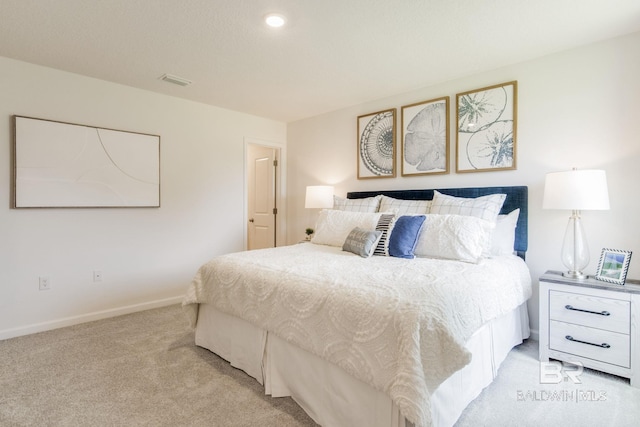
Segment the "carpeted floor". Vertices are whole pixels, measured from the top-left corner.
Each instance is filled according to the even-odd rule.
[[[248,426],[312,426],[316,425],[292,399],[265,397],[262,385],[211,352],[195,346],[193,333],[180,306],[176,305],[23,337],[0,341],[0,426]]]
[[[188,328],[182,309],[176,305],[8,340],[0,341],[0,426],[299,426],[316,426],[291,398],[270,398],[256,381],[210,352],[195,346],[193,332]],[[467,409],[455,426],[575,426],[625,426],[640,425],[640,390],[629,387],[627,380],[586,370],[580,377],[582,385],[567,381],[560,384],[540,384],[536,342],[527,342],[512,351],[500,370],[499,376]]]
[[[558,383],[553,369],[545,371],[547,375],[541,384],[537,341],[528,340],[512,350],[500,368],[497,379],[484,390],[466,409],[456,424],[456,427],[501,426],[535,427],[544,426],[614,427],[640,426],[640,389],[630,387],[628,379],[606,374],[585,368],[580,375],[574,366],[565,366],[568,372],[575,372],[574,376],[582,383],[578,384],[568,375]]]

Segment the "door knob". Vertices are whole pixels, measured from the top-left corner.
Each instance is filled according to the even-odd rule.
[[[249,221],[251,223],[255,222],[254,221],[254,218],[250,218]]]

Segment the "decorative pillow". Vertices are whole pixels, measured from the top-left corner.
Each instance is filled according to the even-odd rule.
[[[382,213],[367,213],[343,211],[339,210],[325,209],[320,212],[314,235],[311,241],[313,243],[341,247],[345,241],[348,235],[356,226],[366,230],[374,231]]]
[[[425,215],[420,215],[416,216],[401,216],[396,219],[389,237],[388,248],[389,255],[395,257],[411,259],[415,258],[414,250],[418,239],[418,236],[425,220]]]
[[[476,263],[483,259],[483,255],[491,239],[495,223],[472,216],[428,214],[415,248],[415,255],[420,257],[441,258]]]
[[[389,232],[393,227],[396,216],[393,214],[382,214],[380,217],[376,226],[376,230],[381,232],[381,236],[374,251],[374,255],[379,256],[389,256],[388,251],[388,242]]]
[[[450,196],[434,191],[434,195],[429,213],[434,214],[446,214],[472,216],[495,222],[505,200],[506,194],[495,194],[473,198],[465,198]]]
[[[351,252],[364,258],[371,257],[382,234],[382,231],[375,231],[365,230],[359,227],[355,227],[348,235],[342,247],[343,251]]]
[[[381,197],[379,210],[382,212],[396,212],[400,215],[411,214],[425,214],[429,213],[431,202],[430,200],[409,200],[397,199],[382,195]]]
[[[490,255],[493,256],[498,256],[512,254],[514,253],[515,236],[515,232],[520,211],[520,209],[518,208],[506,215],[499,215],[496,222],[496,227],[493,233]]]
[[[337,196],[334,195],[334,209],[339,210],[357,212],[378,212],[379,208],[380,200],[381,196],[377,196],[368,198],[354,199],[348,199]]]

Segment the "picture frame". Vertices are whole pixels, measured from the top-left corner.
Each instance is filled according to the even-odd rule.
[[[598,280],[621,285],[625,284],[627,272],[629,267],[632,252],[630,251],[603,248],[599,262],[598,268],[595,277]]]
[[[12,175],[12,208],[85,208],[160,207],[160,136],[23,116],[13,115]]]
[[[449,111],[450,97],[446,96],[440,98],[419,102],[401,107],[401,176],[417,176],[443,174],[448,174],[450,169],[449,165],[450,131],[450,115]]]
[[[515,170],[517,166],[517,80],[456,94],[456,114],[457,118],[456,129],[456,172],[460,173],[511,170]]]
[[[396,176],[396,108],[385,110],[363,115],[357,117],[357,179],[385,178],[391,178]]]

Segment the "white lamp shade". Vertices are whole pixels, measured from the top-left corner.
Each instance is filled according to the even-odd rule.
[[[332,208],[334,204],[334,186],[306,186],[305,208]]]
[[[609,201],[606,174],[604,170],[572,170],[570,171],[556,172],[547,174],[545,180],[543,203],[543,209],[586,210],[609,210]]]

